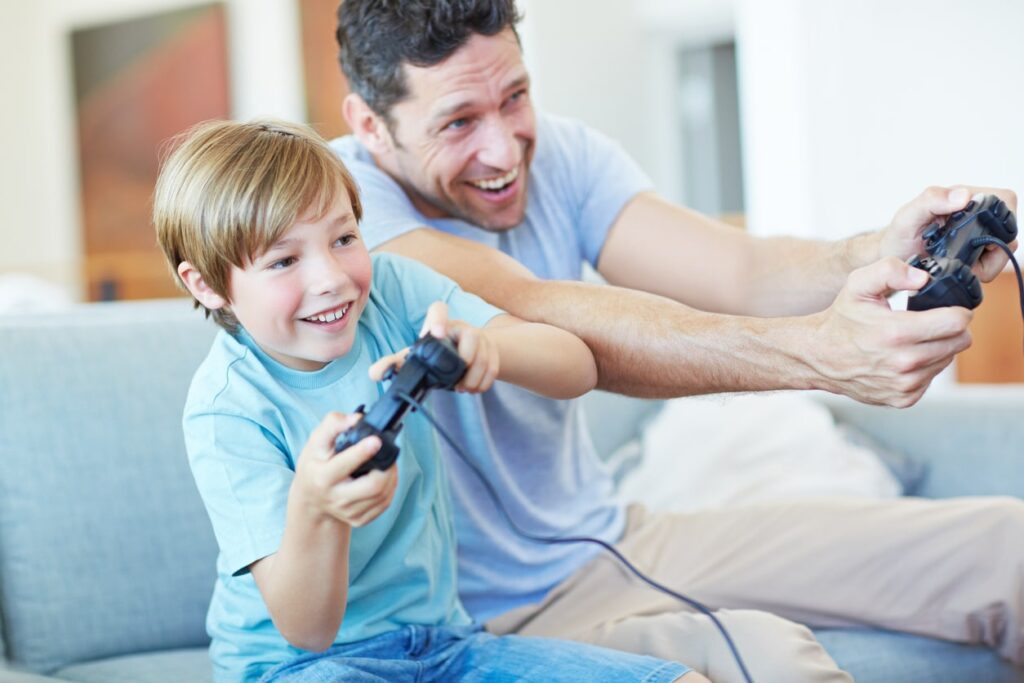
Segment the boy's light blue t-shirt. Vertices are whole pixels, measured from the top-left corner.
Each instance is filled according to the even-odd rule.
[[[369,152],[351,135],[331,142],[359,184],[364,211],[361,230],[371,248],[424,225],[490,246],[514,257],[543,279],[580,280],[584,260],[595,266],[609,230],[628,201],[653,184],[615,142],[579,123],[550,116],[539,116],[534,159],[529,172],[527,209],[523,223],[507,232],[489,232],[458,219],[428,219],[415,209],[399,185],[377,167]],[[590,535],[612,543],[622,535],[625,511],[613,499],[613,480],[594,452],[578,402],[549,400],[505,383],[481,396],[437,394],[430,399],[446,428],[455,432],[499,493],[504,506],[521,527],[537,535]],[[459,551],[459,589],[463,602],[474,618],[483,621],[523,604],[539,601],[555,586],[592,558],[599,549],[583,544],[543,545],[519,536],[510,526],[474,473],[442,442],[451,477]]]
[[[353,412],[361,403],[370,406],[385,392],[383,386],[370,380],[366,371],[375,360],[413,344],[431,302],[447,301],[451,317],[481,327],[501,311],[462,291],[454,283],[414,261],[390,255],[374,255],[371,291],[350,352],[316,372],[295,371],[271,359],[243,332],[236,337],[222,331],[193,379],[184,414],[184,432],[190,464],[220,547],[215,588],[207,619],[215,677],[219,681],[255,680],[269,668],[303,652],[289,645],[275,627],[247,566],[277,551],[284,530],[287,501],[296,463],[310,433],[329,411]],[[391,506],[372,523],[352,531],[349,556],[350,583],[345,616],[334,644],[357,641],[408,625],[467,624],[470,620],[457,598],[454,530],[446,481],[433,430],[421,415],[408,413],[399,437],[398,486]]]

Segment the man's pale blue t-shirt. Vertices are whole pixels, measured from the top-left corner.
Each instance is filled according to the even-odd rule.
[[[534,157],[529,174],[525,222],[506,232],[489,232],[459,219],[429,219],[415,209],[399,185],[377,167],[370,153],[351,135],[330,143],[354,175],[360,189],[364,213],[361,230],[371,248],[410,231],[427,226],[496,248],[521,262],[542,279],[580,280],[583,261],[596,265],[608,231],[627,202],[653,184],[616,143],[584,125],[551,116],[540,116]],[[501,496],[501,503],[521,528],[538,535],[590,535],[612,543],[622,535],[625,511],[613,498],[613,481],[594,451],[578,402],[549,400],[505,383],[482,395],[437,395],[430,397],[446,428],[455,432]],[[539,601],[548,591],[592,558],[598,549],[585,545],[543,545],[519,536],[496,508],[475,474],[442,442],[451,475],[459,553],[459,590],[465,606],[481,622],[518,606]]]
[[[303,653],[288,644],[275,627],[247,566],[277,551],[284,529],[288,494],[297,461],[311,431],[329,411],[353,412],[360,405],[372,406],[385,388],[369,379],[367,370],[375,360],[413,344],[431,302],[447,301],[451,317],[481,327],[501,311],[462,291],[452,282],[414,261],[390,255],[374,255],[370,298],[359,321],[352,350],[315,373],[290,369],[267,356],[244,331],[235,337],[222,330],[193,379],[184,414],[184,432],[190,465],[210,517],[220,549],[215,588],[207,619],[215,677],[219,681],[256,680],[269,668]],[[409,413],[399,436],[398,487],[390,507],[372,523],[352,531],[349,556],[350,582],[346,612],[334,644],[354,642],[408,625],[459,625],[471,622],[457,598],[455,549],[449,495],[434,432],[421,415]]]

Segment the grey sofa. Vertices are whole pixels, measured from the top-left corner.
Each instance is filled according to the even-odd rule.
[[[83,305],[59,315],[0,317],[0,659],[0,682],[178,683],[210,680],[204,619],[214,580],[215,540],[186,464],[180,430],[181,408],[192,373],[206,352],[215,328],[181,300],[155,302]],[[893,448],[927,461],[927,472],[918,494],[932,496],[987,493],[1024,494],[1024,425],[1018,417],[1024,408],[1024,388],[985,388],[932,400],[906,411],[889,411],[829,398],[828,403],[839,418],[860,426]],[[1024,676],[984,649],[871,630],[821,630],[818,635],[838,660],[861,681],[880,683],[935,680],[1024,681]],[[606,454],[626,440],[656,404],[597,394],[588,400],[595,438]]]

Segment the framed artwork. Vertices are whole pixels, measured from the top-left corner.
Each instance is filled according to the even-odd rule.
[[[221,2],[185,8],[74,30],[70,35],[77,123],[84,258],[85,291],[89,300],[133,299],[180,295],[156,244],[150,213],[161,147],[171,137],[199,121],[230,116],[225,7]]]

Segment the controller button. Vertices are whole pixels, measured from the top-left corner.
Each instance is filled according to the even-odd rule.
[[[962,219],[966,214],[966,210],[961,210],[954,213],[950,218],[954,221],[958,221]]]
[[[922,237],[926,242],[931,242],[938,237],[941,231],[941,227],[938,223],[934,223],[929,226],[923,234]]]
[[[446,357],[438,360],[435,366],[441,373],[446,375],[455,372],[459,366],[459,357],[449,355]]]

